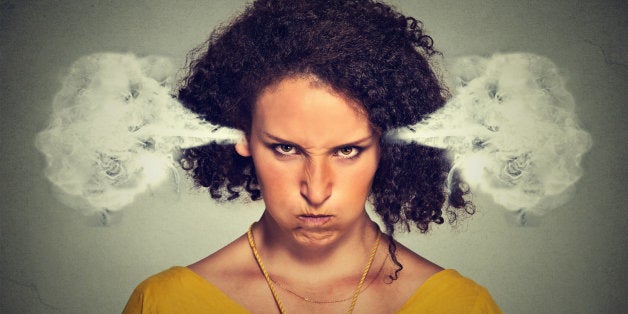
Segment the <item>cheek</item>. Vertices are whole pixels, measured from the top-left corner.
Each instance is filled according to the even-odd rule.
[[[295,179],[296,171],[295,169],[290,169],[290,165],[276,160],[274,154],[262,151],[260,152],[254,153],[253,158],[256,170],[257,179],[264,194],[266,196],[274,192],[283,190],[287,186],[294,183]]]
[[[290,175],[291,171],[286,171],[285,167],[280,167],[277,165],[270,164],[265,162],[261,167],[256,167],[257,171],[257,177],[260,184],[262,190],[271,189],[275,190],[284,186],[288,185],[293,179]]]
[[[289,213],[286,211],[277,211],[278,209],[293,208],[301,199],[298,187],[298,180],[296,177],[297,170],[289,168],[286,164],[281,164],[274,160],[264,160],[259,162],[260,166],[255,168],[263,200],[267,210],[271,211],[273,216],[280,215],[278,212],[284,212]]]
[[[344,195],[349,196],[349,195],[362,198],[366,198],[370,192],[371,187],[375,172],[377,169],[377,162],[376,158],[368,160],[356,167],[351,168],[344,172],[340,175],[336,185],[337,190],[341,189]]]

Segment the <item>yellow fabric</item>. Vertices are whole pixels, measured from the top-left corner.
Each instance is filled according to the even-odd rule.
[[[187,268],[176,266],[153,276],[140,283],[131,296],[122,314],[141,313],[187,313],[232,313],[236,314],[249,312],[227,296],[221,291],[203,278]]]
[[[135,289],[123,311],[124,314],[141,313],[249,313],[249,312],[203,278],[187,268],[177,266],[153,276],[144,281]],[[437,313],[441,314],[454,313],[502,313],[499,309],[485,288],[481,287],[471,280],[464,277],[454,270],[442,270],[428,279],[415,293],[397,313]]]
[[[431,276],[415,293],[397,313],[420,313],[457,314],[463,313],[476,314],[485,313],[489,314],[498,313],[502,313],[487,290],[470,279],[462,276],[456,271],[452,269],[448,269],[439,272]]]

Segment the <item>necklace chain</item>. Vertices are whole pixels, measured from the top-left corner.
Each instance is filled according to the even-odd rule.
[[[307,296],[303,296],[299,294],[287,287],[282,284],[271,278],[269,279],[279,287],[286,291],[303,300],[307,302],[318,304],[322,304],[339,303],[351,300],[354,296],[350,296],[339,300],[316,300],[312,298]],[[367,284],[360,292],[361,293],[366,290],[381,273],[386,262],[388,258],[388,255],[386,255],[384,260],[381,265],[375,277],[370,281]]]
[[[263,264],[258,251],[256,247],[252,232],[252,228],[254,224],[252,224],[249,228],[247,232],[248,241],[258,265],[269,287],[279,310],[283,314],[285,314],[285,310],[283,304],[279,298],[274,284]],[[382,233],[378,231],[375,244],[370,254],[368,263],[365,266],[361,277],[357,287],[353,294],[348,312],[348,313],[352,313],[365,280],[374,260]],[[303,296],[301,298],[311,303],[313,300],[306,300]],[[335,303],[333,302],[319,302],[322,303]],[[294,294],[300,296],[289,290],[288,291]],[[336,301],[341,302],[346,300]]]

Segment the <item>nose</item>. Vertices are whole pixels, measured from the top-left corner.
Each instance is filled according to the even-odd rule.
[[[324,158],[310,158],[305,162],[303,180],[302,178],[300,189],[301,194],[308,202],[312,206],[316,207],[321,205],[332,195],[333,171],[329,165],[329,161]]]

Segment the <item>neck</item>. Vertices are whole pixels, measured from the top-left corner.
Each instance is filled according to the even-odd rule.
[[[280,227],[269,214],[265,212],[261,219],[255,226],[253,230],[260,254],[269,266],[269,272],[278,276],[292,278],[297,274],[300,278],[309,275],[320,280],[320,275],[340,276],[344,275],[355,276],[356,271],[362,268],[368,256],[372,249],[379,230],[375,223],[371,220],[365,212],[361,218],[343,231],[333,231],[328,235],[309,241],[298,237],[293,230],[285,230]]]
[[[272,276],[263,263],[258,249],[255,243],[252,224],[247,233],[248,242],[258,265],[271,291],[276,304],[281,313],[285,313],[284,304],[281,300],[275,286],[275,283],[298,298],[314,304],[330,304],[351,301],[348,312],[352,313],[357,301],[375,258],[381,236],[379,229],[375,230],[375,242],[371,249],[366,265],[364,266],[357,286],[353,289],[353,293],[350,298],[321,301],[314,301],[318,298],[306,297],[302,296],[280,284],[273,280]],[[326,291],[320,295],[334,295],[341,291],[346,290],[351,284],[355,285],[355,282],[351,283],[348,281],[352,281],[346,273],[338,272],[338,268],[330,268],[323,270],[320,274],[310,271],[293,271],[298,268],[293,264],[294,269],[290,269],[290,265],[281,266],[281,273],[288,278],[298,278],[293,282],[299,284],[300,290],[318,294],[322,291]],[[269,233],[268,226],[261,225],[261,229],[259,233]],[[355,258],[351,258],[348,262],[357,260]],[[373,278],[373,280],[379,275],[379,271]],[[344,265],[349,263],[342,263],[338,265]],[[310,312],[314,309],[310,307]],[[371,226],[375,225],[371,222]]]

